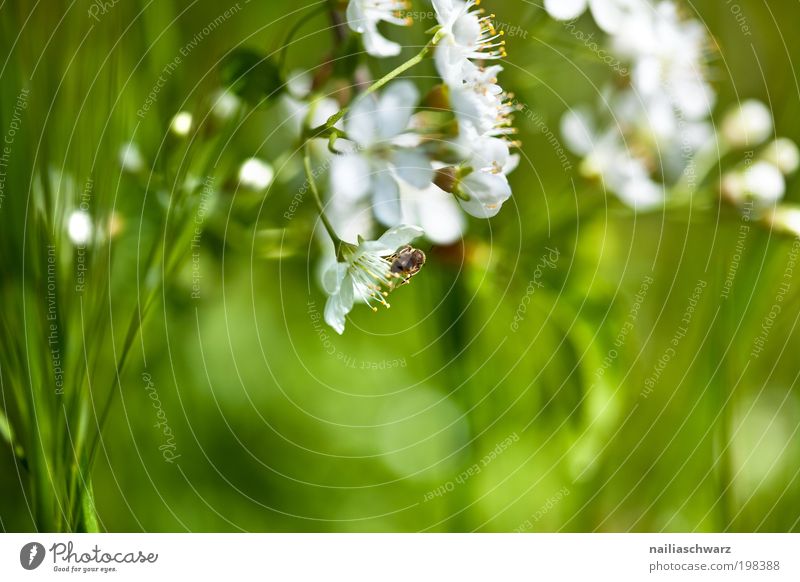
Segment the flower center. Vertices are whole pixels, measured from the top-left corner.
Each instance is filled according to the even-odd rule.
[[[352,259],[351,273],[356,284],[355,289],[357,295],[366,302],[373,311],[377,311],[376,302],[389,309],[390,305],[386,300],[392,287],[391,263],[386,259],[371,253],[362,253]]]
[[[497,31],[493,24],[492,20],[495,16],[494,14],[484,15],[483,8],[471,12],[470,9],[480,3],[480,0],[470,0],[465,7],[465,12],[453,22],[452,33],[457,43],[468,49],[467,58],[481,60],[505,58],[506,54],[505,50],[504,31]]]

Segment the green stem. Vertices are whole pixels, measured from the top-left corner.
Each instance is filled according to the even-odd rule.
[[[107,396],[98,421],[97,430],[91,443],[87,457],[87,468],[92,466],[99,442],[116,393],[116,384],[121,381],[122,374],[126,364],[129,353],[138,334],[139,330],[153,300],[154,293],[151,293],[150,297],[146,300],[140,316],[139,312],[134,312],[124,341],[120,357],[117,363],[116,370],[112,387]]]
[[[307,142],[304,146],[304,152],[303,159],[306,176],[309,183],[309,187],[315,200],[320,218],[326,230],[333,241],[337,251],[342,242],[325,213],[325,209],[313,174],[311,163],[309,146]]]
[[[379,90],[391,81],[424,60],[438,41],[438,37],[434,37],[419,53],[407,61],[400,65],[384,76],[376,81],[365,91],[359,97],[367,96]],[[339,111],[328,119],[326,123],[310,130],[311,137],[316,137],[321,133],[328,131],[340,120],[345,116],[350,107],[344,107]]]
[[[337,138],[344,135],[334,128],[335,124],[347,114],[349,107],[344,107],[328,119],[325,124],[311,129],[307,129],[305,133],[304,154],[303,158],[305,171],[309,186],[315,201],[321,221],[337,248],[337,253],[342,242],[328,218],[312,171],[308,141],[313,138],[330,137],[330,148]],[[367,96],[378,91],[392,80],[423,61],[438,41],[438,37],[434,36],[432,40],[416,55],[373,83],[360,97]]]

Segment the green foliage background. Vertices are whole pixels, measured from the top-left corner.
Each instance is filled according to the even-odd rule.
[[[425,272],[395,295],[390,311],[356,310],[342,338],[314,322],[325,301],[315,281],[315,246],[308,242],[314,205],[307,199],[290,222],[283,217],[298,189],[297,156],[278,158],[290,140],[277,106],[260,107],[232,132],[212,173],[226,185],[240,160],[257,154],[278,167],[278,178],[265,198],[245,193],[217,197],[202,244],[201,300],[192,299],[191,256],[174,220],[162,225],[157,189],[122,174],[117,160],[120,144],[132,139],[166,173],[195,172],[208,154],[201,135],[191,147],[166,135],[169,119],[182,108],[202,119],[220,79],[220,59],[237,46],[275,55],[291,26],[317,3],[301,0],[240,0],[237,12],[204,37],[167,78],[155,104],[140,122],[137,113],[164,68],[199,32],[234,3],[122,0],[91,17],[99,3],[11,1],[0,4],[0,130],[8,129],[21,88],[31,91],[11,153],[0,218],[2,408],[13,424],[35,426],[46,436],[58,418],[14,412],[22,393],[53,395],[44,348],[46,291],[29,283],[45,266],[48,233],[33,218],[46,204],[66,213],[91,177],[93,212],[115,208],[126,224],[120,237],[91,252],[87,293],[73,293],[74,256],[65,239],[55,240],[60,262],[59,305],[65,353],[94,398],[86,422],[91,428],[109,390],[118,391],[96,459],[92,482],[100,529],[111,531],[797,531],[800,527],[799,281],[796,274],[759,358],[750,355],[784,279],[793,241],[752,227],[738,261],[740,217],[704,199],[686,210],[635,216],[563,166],[545,128],[558,132],[559,117],[569,104],[592,102],[609,72],[534,1],[486,0],[499,21],[520,28],[507,36],[509,57],[502,82],[527,109],[517,117],[524,161],[512,178],[515,198],[488,224],[473,220],[463,245],[431,250]],[[753,34],[745,36],[728,4],[709,1],[685,3],[682,9],[703,19],[718,45],[710,59],[719,101],[715,117],[738,100],[757,97],[771,106],[779,133],[800,142],[800,39],[791,29],[800,16],[798,3],[737,0]],[[147,276],[140,263],[159,239],[188,250],[154,305],[117,383],[114,367]],[[32,530],[31,478],[5,441],[0,449],[0,527],[5,531]],[[332,41],[325,14],[303,25],[288,53],[289,68],[319,66]],[[685,336],[646,398],[644,385],[676,333],[698,280],[707,283]],[[141,376],[151,376],[180,458],[165,462],[157,414]],[[390,35],[418,45],[428,25]],[[555,268],[536,269],[550,248],[559,251]],[[50,192],[32,177],[61,172]],[[633,318],[636,295],[647,276],[653,280]],[[430,63],[411,72],[432,85]],[[733,263],[738,264],[728,299],[722,294]],[[797,179],[789,182],[788,200],[800,203]],[[395,62],[373,63],[375,77]],[[64,443],[63,463],[71,463],[70,447]],[[581,29],[595,30],[586,16]]]

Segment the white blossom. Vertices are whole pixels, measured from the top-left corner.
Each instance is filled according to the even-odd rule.
[[[442,190],[433,184],[424,189],[418,189],[401,182],[400,187],[402,218],[403,224],[412,224],[420,226],[424,231],[426,239],[437,245],[450,245],[460,240],[466,230],[467,225],[465,217],[453,195]]]
[[[505,174],[485,169],[478,169],[471,172],[459,180],[458,186],[460,195],[458,200],[462,208],[469,214],[478,218],[490,218],[498,214],[502,206],[511,196],[511,187]]]
[[[262,160],[257,158],[249,158],[243,162],[239,169],[238,176],[240,184],[247,188],[258,191],[263,190],[269,186],[273,179],[274,175],[274,170],[269,164]]]
[[[170,130],[176,135],[180,137],[186,137],[192,129],[193,123],[193,117],[191,113],[182,110],[173,117],[170,123]]]
[[[332,196],[355,203],[371,195],[375,217],[383,224],[391,227],[400,223],[401,216],[400,198],[398,180],[420,189],[428,188],[433,178],[433,170],[428,156],[418,147],[418,138],[407,132],[409,121],[417,105],[420,93],[410,81],[398,81],[388,86],[379,97],[369,95],[358,100],[344,120],[344,130],[347,138],[354,146],[348,152],[334,157],[331,166],[330,176]]]
[[[716,97],[706,78],[707,61],[710,42],[705,28],[699,21],[682,19],[675,4],[664,0],[651,9],[634,11],[623,19],[617,34],[613,38],[613,49],[617,55],[631,59],[633,63],[632,72],[633,85],[642,100],[666,98],[683,119],[696,120],[708,117],[714,105]]]
[[[349,27],[363,36],[364,47],[369,54],[376,57],[387,57],[399,55],[402,46],[385,38],[378,29],[378,23],[383,21],[398,25],[407,25],[411,23],[410,19],[402,16],[402,11],[408,9],[408,3],[403,0],[350,0],[346,14]]]
[[[76,210],[69,215],[67,226],[67,233],[72,243],[78,246],[82,246],[88,243],[92,236],[93,230],[93,226],[91,218],[88,213],[82,210]]]
[[[131,173],[137,173],[144,169],[144,159],[137,144],[133,142],[129,142],[121,145],[119,152],[119,160],[121,168],[124,170]]]
[[[602,131],[596,129],[590,115],[584,110],[577,109],[569,112],[562,118],[561,129],[567,146],[575,153],[584,157],[579,170],[586,177],[600,179],[605,187],[616,195],[625,204],[639,210],[645,210],[662,205],[664,198],[664,186],[653,180],[644,161],[628,150],[618,127]]]
[[[795,237],[800,237],[800,207],[784,205],[778,207],[774,210],[769,218],[769,222],[773,228]]]
[[[724,193],[734,202],[739,204],[747,200],[751,200],[760,206],[766,206],[773,205],[781,199],[785,192],[785,181],[783,175],[777,167],[767,161],[758,161],[739,171],[730,172],[724,176],[722,185]]]
[[[606,32],[612,34],[618,32],[626,19],[635,12],[649,9],[648,3],[644,0],[544,0],[544,6],[549,15],[558,20],[572,20],[578,17],[589,7],[598,26]]]
[[[461,128],[472,126],[479,135],[496,137],[513,134],[512,117],[515,107],[508,95],[497,83],[497,76],[503,67],[497,65],[485,68],[480,68],[470,62],[464,62],[462,68],[462,72],[458,82],[450,86],[451,103]]]
[[[324,123],[339,110],[340,106],[334,99],[321,97],[310,99],[313,81],[312,77],[307,71],[293,70],[288,76],[286,84],[287,92],[280,97],[280,111],[282,119],[293,135],[299,138],[305,122],[311,127],[316,127]],[[342,123],[338,122],[335,127],[342,128]]]
[[[692,161],[697,153],[706,149],[716,147],[713,128],[707,119],[687,119],[676,110],[666,94],[656,94],[644,100],[632,89],[626,89],[605,97],[610,109],[609,122],[631,150],[649,166],[658,169],[666,182],[676,181],[685,171],[691,170]]]
[[[769,162],[776,166],[784,175],[789,175],[795,172],[800,166],[800,153],[796,144],[791,140],[787,138],[778,138],[766,146],[762,156],[764,160]]]
[[[391,256],[423,234],[422,228],[402,225],[390,229],[378,239],[374,241],[359,240],[358,245],[345,245],[340,260],[331,263],[325,270],[322,277],[323,287],[329,297],[326,303],[324,314],[325,321],[340,335],[344,332],[346,317],[356,302],[364,302],[377,312],[377,305],[389,306],[386,298],[399,281],[398,276],[392,272]]]
[[[723,120],[721,132],[726,141],[733,147],[741,147],[758,145],[768,139],[773,130],[772,113],[762,102],[755,100],[747,100],[726,114]]]
[[[465,160],[461,166],[468,168],[467,174],[457,169],[454,191],[462,208],[469,214],[478,218],[489,218],[496,215],[512,193],[507,174],[513,171],[519,163],[519,156],[511,154],[506,140],[486,135],[479,135],[469,128],[462,133],[459,145],[465,154]]]
[[[472,9],[479,4],[479,0],[432,0],[440,29],[437,33],[436,64],[440,75],[447,83],[454,84],[462,74],[462,68],[466,60],[485,61],[505,57],[504,43],[502,37],[504,32],[496,30],[492,22],[493,15],[484,15],[481,10]]]
[[[241,102],[238,96],[234,93],[226,89],[218,89],[212,97],[211,112],[219,121],[226,121],[232,118],[239,110],[241,106]]]

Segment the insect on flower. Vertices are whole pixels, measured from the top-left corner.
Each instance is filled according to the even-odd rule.
[[[330,263],[323,273],[322,282],[328,296],[325,308],[325,320],[337,333],[343,334],[346,318],[357,301],[365,303],[374,311],[378,311],[378,305],[390,307],[386,299],[393,290],[407,282],[421,267],[425,259],[424,253],[411,247],[409,243],[425,233],[421,228],[409,225],[400,225],[389,230],[377,240],[365,240],[360,237],[357,245],[342,243],[337,261]],[[403,281],[398,284],[398,279]]]
[[[390,272],[392,276],[401,278],[403,282],[393,285],[395,288],[409,283],[411,278],[419,272],[426,262],[426,256],[424,252],[407,245],[400,249],[393,255],[388,258],[390,265]]]

